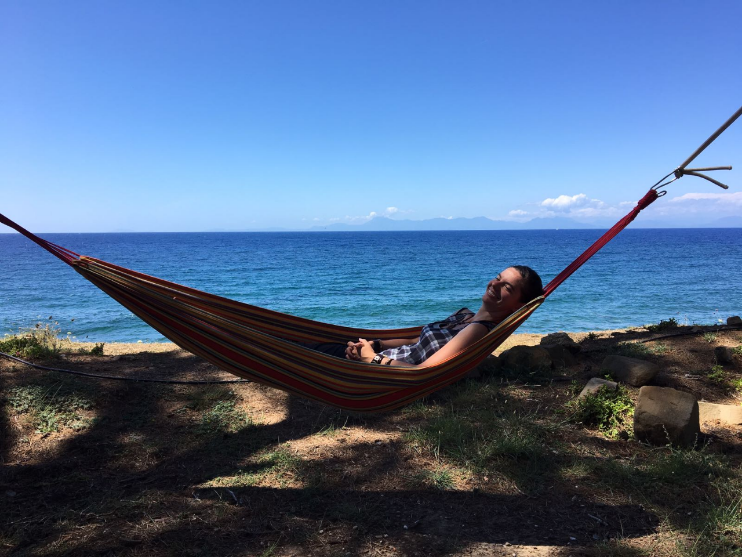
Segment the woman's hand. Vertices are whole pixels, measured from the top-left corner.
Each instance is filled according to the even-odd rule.
[[[360,342],[356,343],[356,342],[349,341],[347,344],[346,352],[346,359],[357,361],[361,361],[360,350],[362,346]]]
[[[376,355],[376,353],[373,348],[371,344],[368,340],[359,337],[359,341],[356,346],[360,345],[358,349],[358,353],[360,354],[360,360],[364,362],[371,362]]]

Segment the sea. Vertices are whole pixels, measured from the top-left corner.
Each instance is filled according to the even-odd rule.
[[[547,283],[605,231],[599,230],[530,230],[502,231],[186,233],[107,233],[47,234],[42,237],[74,251],[152,275],[243,302],[320,321],[358,327],[391,328],[421,325],[442,318],[465,306],[477,310],[487,282],[508,265],[521,264],[535,268]],[[518,331],[536,333],[614,329],[655,323],[672,318],[680,324],[716,324],[742,312],[742,229],[641,229],[627,228],[558,288]],[[166,339],[87,281],[69,267],[19,234],[0,234],[0,336],[39,325],[55,327],[60,335],[88,342],[162,342]]]

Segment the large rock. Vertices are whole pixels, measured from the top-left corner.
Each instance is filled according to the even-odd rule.
[[[581,346],[576,342],[565,332],[556,332],[547,335],[540,340],[540,345],[546,347],[560,346],[565,348],[574,354],[580,352]]]
[[[602,388],[614,391],[617,389],[618,384],[614,382],[604,379],[595,377],[590,379],[577,398],[583,398],[588,395],[595,394]]]
[[[730,425],[742,425],[742,406],[716,404],[705,402],[699,402],[699,418],[701,423],[712,422],[718,421]]]
[[[636,387],[640,387],[649,383],[657,375],[659,368],[653,363],[643,360],[615,355],[610,355],[605,358],[601,364],[601,368],[611,373],[614,377],[620,381]]]
[[[549,353],[545,348],[538,346],[516,346],[504,352],[498,357],[498,367],[517,372],[522,372],[543,371],[551,369],[552,363]]]
[[[742,318],[739,316],[732,316],[727,319],[727,325],[742,325]]]
[[[640,389],[634,416],[634,432],[637,439],[656,445],[666,445],[670,443],[677,446],[692,447],[697,441],[700,434],[699,409],[698,403],[693,395],[669,388],[650,386],[645,386]]]
[[[733,354],[731,349],[723,346],[719,346],[714,349],[714,355],[717,363],[722,364],[728,364],[732,363],[733,359]]]
[[[565,346],[555,345],[545,347],[548,352],[553,364],[554,368],[567,368],[576,365],[578,362],[572,351]]]

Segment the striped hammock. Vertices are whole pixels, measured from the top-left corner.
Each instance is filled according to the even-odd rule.
[[[629,213],[546,286],[543,294],[505,319],[482,339],[437,365],[406,367],[383,366],[333,357],[299,345],[294,342],[345,342],[359,338],[413,338],[419,336],[420,328],[378,330],[344,327],[293,316],[224,298],[134,271],[94,258],[81,255],[42,239],[0,214],[0,222],[18,231],[71,266],[84,277],[180,347],[235,375],[347,410],[369,412],[392,410],[423,397],[462,378],[479,364],[525,321],[562,282],[633,220],[641,210],[658,198],[657,192],[651,189]]]

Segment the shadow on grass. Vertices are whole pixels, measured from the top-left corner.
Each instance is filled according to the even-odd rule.
[[[399,474],[414,474],[416,465],[403,461],[404,443],[357,440],[326,457],[281,463],[282,444],[353,425],[395,432],[400,413],[359,417],[291,396],[275,394],[276,404],[283,405],[284,420],[266,425],[238,419],[225,404],[225,421],[206,431],[196,419],[183,420],[207,398],[202,387],[179,387],[66,378],[29,372],[14,379],[16,385],[48,384],[62,381],[71,388],[94,393],[96,416],[85,430],[61,437],[55,445],[25,456],[16,452],[2,477],[3,519],[2,544],[12,554],[138,554],[159,555],[260,554],[272,548],[310,547],[316,554],[355,553],[373,546],[390,545],[408,554],[427,552],[435,555],[480,544],[505,543],[553,546],[555,555],[575,544],[591,545],[613,537],[633,538],[656,530],[659,520],[637,504],[611,504],[604,500],[575,498],[558,481],[565,462],[545,449],[550,433],[547,427],[492,411],[492,424],[512,428],[504,441],[482,457],[481,466],[501,465],[502,473],[512,479],[524,494],[494,494],[475,489],[468,491],[399,488]],[[282,488],[280,476],[271,486],[257,485],[255,479],[282,465],[289,469],[295,483]],[[158,366],[179,371],[201,363],[197,358],[159,355]],[[468,443],[478,443],[476,429],[466,429],[459,419],[443,443],[454,443],[457,437]],[[483,386],[474,384],[451,394],[457,404],[486,400],[474,397]],[[238,384],[233,391],[248,402],[262,387]],[[229,401],[231,386],[213,396],[213,401]],[[428,433],[444,426],[423,415]],[[498,405],[500,394],[494,391],[488,404]],[[3,457],[10,458],[12,447],[6,447]],[[215,408],[206,400],[202,408]],[[444,393],[441,404],[450,403]]]

